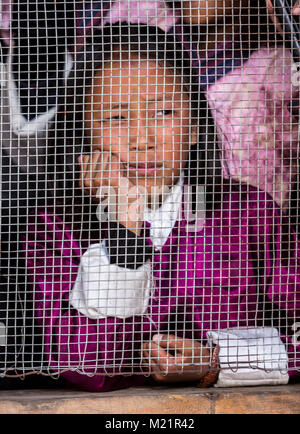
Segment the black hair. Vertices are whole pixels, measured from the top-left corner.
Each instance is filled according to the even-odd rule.
[[[191,185],[204,184],[206,191],[208,209],[212,208],[218,202],[215,196],[221,187],[221,167],[216,146],[216,137],[214,126],[206,100],[199,90],[198,83],[199,78],[193,69],[191,60],[179,41],[172,35],[166,33],[158,28],[144,25],[130,25],[122,23],[118,23],[114,25],[105,26],[102,32],[95,33],[82,53],[75,59],[74,66],[67,84],[68,92],[58,112],[49,149],[50,170],[52,178],[54,196],[57,200],[69,205],[75,202],[82,204],[91,201],[78,189],[78,179],[80,168],[77,159],[80,154],[90,151],[89,144],[85,138],[83,120],[86,92],[91,86],[96,71],[100,70],[105,62],[112,58],[112,52],[127,50],[131,53],[145,59],[154,60],[171,68],[177,74],[183,78],[183,86],[190,96],[192,116],[200,121],[198,142],[190,152],[190,157],[185,169]]]

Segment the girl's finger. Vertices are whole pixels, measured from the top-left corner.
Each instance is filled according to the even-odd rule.
[[[157,365],[160,365],[162,363],[166,363],[164,362],[168,359],[169,355],[166,350],[165,350],[158,345],[150,341],[148,351],[150,355],[151,359],[153,359]]]
[[[90,170],[91,166],[91,157],[93,157],[89,154],[86,154],[83,159],[85,167],[84,174],[84,184],[89,187],[91,184]]]
[[[146,363],[146,367],[149,369],[148,373],[155,377],[156,380],[159,381],[164,381],[166,378],[168,374],[168,372],[166,371],[161,367],[155,363],[155,362],[150,356],[149,352],[146,352],[147,356],[148,363]]]
[[[154,376],[158,379],[164,378],[166,373],[158,366],[154,364],[152,364],[151,367],[151,372],[150,372],[152,376]]]
[[[164,348],[174,350],[177,352],[184,352],[184,350],[191,350],[192,352],[193,346],[194,346],[196,341],[191,340],[182,338],[175,335],[169,334],[158,334],[153,336],[152,340],[161,347]]]
[[[156,364],[154,360],[151,358],[148,350],[143,350],[142,357],[142,366],[147,369],[149,374],[155,373],[159,373],[161,372],[159,368]]]
[[[142,356],[142,363],[144,366],[153,369],[151,368],[157,367],[155,360],[151,358],[150,353],[148,350],[144,350]]]
[[[104,154],[100,152],[99,151],[95,157],[93,169],[93,193],[96,194],[99,188],[100,187],[109,185],[109,178],[107,175],[107,169],[109,157],[110,156],[106,153]]]
[[[110,181],[111,185],[115,187],[119,188],[120,184],[121,181],[120,181],[123,176],[121,169],[121,165],[119,160],[116,156],[112,155],[111,154],[110,163],[110,174],[109,172]]]
[[[95,185],[96,183],[98,187],[104,186],[108,186],[110,184],[109,179],[109,160],[110,158],[109,153],[106,152],[101,154],[96,162],[94,175],[95,181]]]
[[[266,4],[268,11],[269,14],[278,32],[282,35],[283,35],[283,30],[281,24],[276,15],[272,0],[266,0]]]
[[[149,346],[149,354],[151,358],[160,369],[162,371],[165,373],[172,372],[176,371],[177,369],[175,358],[164,349],[152,342],[151,342]]]
[[[164,365],[161,364],[159,366],[151,356],[148,349],[152,346],[147,343],[144,347],[144,351],[143,351],[146,362],[144,365],[148,370],[147,372],[151,374],[154,379],[159,382],[173,382],[180,381],[178,378],[178,373],[182,374],[186,368],[194,374],[194,370],[196,373],[199,369],[195,366],[186,363],[181,363],[181,360],[175,360],[172,364],[172,358],[169,357],[170,361]],[[181,382],[185,380],[182,376]],[[153,355],[154,351],[151,351],[152,356]]]
[[[297,1],[293,8],[292,13],[294,15],[300,15],[300,0],[298,1]]]
[[[148,353],[149,343],[147,342],[142,345],[140,353],[139,353],[142,358],[147,356],[145,355]]]
[[[92,189],[93,195],[95,191],[95,189],[99,187],[99,178],[97,177],[97,173],[99,170],[99,160],[101,160],[101,152],[98,150],[94,150],[91,156],[90,164],[88,169],[89,175],[89,180],[88,184]]]
[[[85,188],[85,183],[86,175],[89,159],[89,155],[85,154],[81,155],[80,156],[80,161],[81,169],[79,183],[81,189],[84,190]]]

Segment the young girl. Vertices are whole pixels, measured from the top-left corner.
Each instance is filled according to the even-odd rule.
[[[299,90],[299,75],[289,50],[284,48],[282,38],[276,33],[267,16],[266,4],[273,20],[273,6],[271,0],[254,1],[250,0],[206,0],[129,2],[128,0],[118,0],[105,3],[108,11],[98,11],[97,18],[93,20],[93,26],[100,27],[106,22],[128,21],[142,23],[155,23],[162,28],[175,33],[182,38],[200,74],[202,87],[208,99],[218,130],[224,176],[256,186],[270,194],[278,204],[290,215],[292,223],[299,228],[299,148],[298,144]],[[294,5],[292,14],[298,14],[299,1],[291,0]],[[184,24],[173,25],[178,19],[180,14]],[[91,30],[91,25],[86,25],[84,29],[85,35]],[[284,38],[281,28],[275,20],[276,27]]]
[[[172,2],[181,10],[184,23],[176,26],[176,33],[185,41],[201,77],[201,84],[209,103],[218,131],[223,175],[256,186],[270,194],[280,207],[289,213],[294,224],[298,226],[299,201],[297,197],[299,165],[299,80],[294,77],[297,72],[290,51],[285,47],[279,34],[268,19],[265,0],[256,1],[224,0],[189,0],[181,2]]]
[[[299,248],[278,208],[267,195],[253,188],[222,180],[206,110],[199,98],[190,63],[173,37],[153,27],[117,25],[106,28],[75,63],[67,98],[58,116],[52,147],[53,153],[49,172],[54,178],[54,203],[30,216],[24,247],[26,251],[28,275],[33,284],[33,297],[37,319],[43,331],[45,353],[52,371],[59,372],[69,381],[86,390],[103,391],[160,381],[192,381],[203,386],[217,385],[280,384],[297,375],[299,346],[294,338],[299,310]]]

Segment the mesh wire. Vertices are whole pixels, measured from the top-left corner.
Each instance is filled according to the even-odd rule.
[[[57,377],[62,374],[76,383],[75,371],[87,375],[87,382],[99,376],[114,377],[122,373],[134,384],[133,374],[148,377],[198,380],[210,368],[215,369],[213,357],[218,353],[220,371],[231,378],[254,379],[294,376],[299,370],[300,303],[299,244],[299,20],[294,1],[263,2],[215,0],[203,1],[37,1],[2,0],[0,15],[1,43],[0,47],[1,223],[0,376],[22,376],[34,372]]]

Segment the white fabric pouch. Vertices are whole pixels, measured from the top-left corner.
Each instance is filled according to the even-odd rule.
[[[281,340],[277,329],[272,327],[241,328],[236,328],[208,331],[207,336],[209,345],[218,344],[220,348],[219,357],[220,366],[221,370],[215,387],[249,386],[254,385],[270,385],[287,384],[289,377],[287,372],[288,362],[288,356],[284,345]]]
[[[76,280],[70,295],[70,304],[85,316],[93,319],[97,319],[109,317],[126,318],[133,316],[142,315],[146,314],[150,299],[152,283],[151,276],[151,267],[149,263],[144,264],[136,270],[131,270],[120,267],[114,264],[110,264],[104,244],[92,244],[82,256]]]

